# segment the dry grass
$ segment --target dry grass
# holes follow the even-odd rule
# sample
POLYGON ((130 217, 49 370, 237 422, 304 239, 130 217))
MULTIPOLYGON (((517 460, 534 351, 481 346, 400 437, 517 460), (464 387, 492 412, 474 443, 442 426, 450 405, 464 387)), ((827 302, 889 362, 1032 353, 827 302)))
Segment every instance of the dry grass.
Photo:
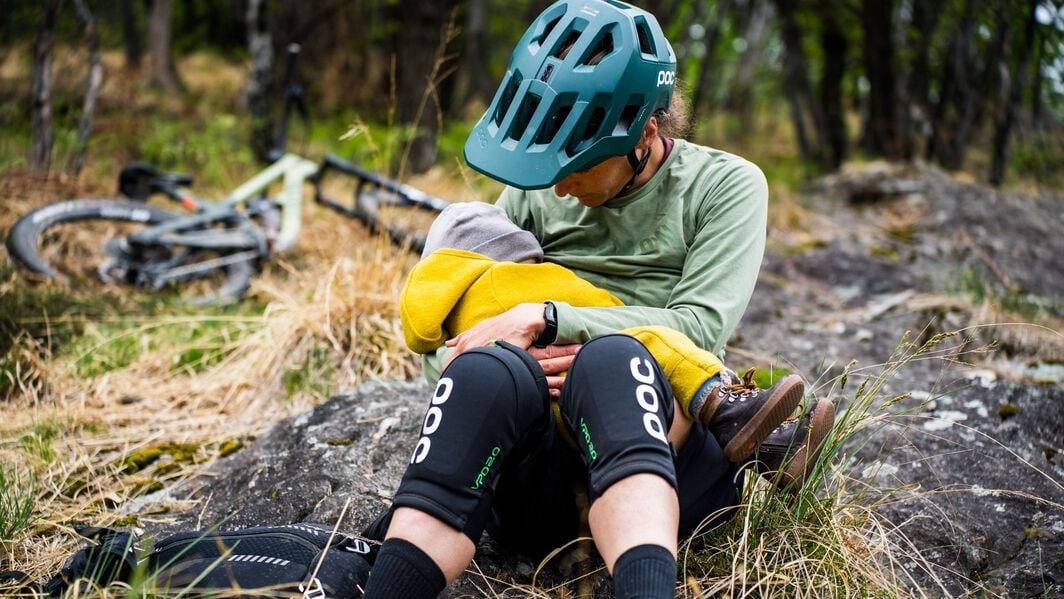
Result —
MULTIPOLYGON (((18 367, 9 373, 17 394, 0 405, 0 461, 35 483, 37 520, 31 527, 0 543, 5 568, 23 570, 38 580, 55 571, 77 544, 74 524, 129 526, 152 519, 151 509, 131 519, 124 514, 146 493, 171 486, 286 417, 305 411, 335 391, 349 389, 372 377, 416 377, 419 367, 403 345, 397 317, 397 294, 415 258, 368 234, 358 224, 319 207, 305 205, 304 232, 296 252, 273 261, 254 280, 245 308, 192 312, 122 292, 100 293, 99 288, 55 290, 70 299, 58 313, 43 305, 18 316, 21 325, 47 334, 15 336, 7 355, 18 367), (85 376, 83 361, 133 339, 136 355, 120 366, 85 376), (197 350, 214 357, 175 366, 175 357, 197 350), (210 335, 188 335, 209 326, 210 335)), ((890 400, 879 397, 881 385, 912 359, 955 358, 931 345, 897 354, 861 387, 840 422, 817 471, 818 491, 805 493, 795 502, 783 502, 758 481, 750 483, 740 512, 724 530, 710 531, 681 548, 682 596, 905 596, 909 570, 902 566, 922 560, 901 533, 878 517, 874 508, 890 496, 850 479, 833 465, 846 439, 883 421, 890 400)), ((76 181, 62 176, 40 177, 15 169, 0 175, 0 229, 4 230, 30 208, 61 197, 110 194, 114 180, 87 173, 76 181)), ((817 243, 818 217, 800 206, 789 188, 774 189, 774 230, 786 232, 792 244, 817 243)), ((240 86, 232 68, 205 75, 217 63, 195 56, 178 66, 192 91, 220 90, 212 102, 234 101, 240 86)), ((140 94, 131 77, 112 67, 113 78, 103 92, 110 103, 127 103, 131 111, 183 110, 193 119, 210 108, 180 105, 140 94)), ((472 200, 471 186, 436 169, 410 183, 442 197, 472 200)), ((1058 352, 1060 336, 1011 326, 1005 334, 1025 336, 1016 343, 1041 343, 1058 352)), ((0 295, 26 293, 24 281, 12 275, 0 281, 0 295)), ((123 125, 115 115, 99 118, 99 127, 129 132, 144 114, 123 125)), ((821 384, 816 393, 838 398, 847 375, 821 384)), ((489 596, 513 586, 475 571, 489 596)), ((568 590, 520 588, 531 596, 569 596, 568 590)), ((8 55, 0 70, 3 80, 22 67, 8 55)), ((973 322, 1009 321, 1004 314, 973 314, 973 322)), ((430 217, 421 214, 417 226, 426 227, 430 217)))
MULTIPOLYGON (((8 355, 16 360, 16 396, 0 405, 0 456, 23 473, 37 473, 37 525, 4 545, 6 562, 37 577, 53 571, 74 546, 73 524, 107 525, 123 521, 121 506, 161 485, 171 485, 239 442, 248 440, 286 416, 299 413, 326 399, 330 391, 349 389, 373 377, 415 377, 419 367, 404 345, 398 323, 397 295, 415 257, 366 232, 360 225, 315 205, 304 206, 305 232, 298 252, 271 263, 253 282, 249 302, 264 307, 260 310, 190 312, 181 308, 153 307, 142 317, 129 313, 143 307, 144 295, 117 299, 120 309, 90 316, 80 313, 22 315, 20 323, 54 329, 77 328, 81 343, 58 348, 25 334, 16 339, 8 355), (79 363, 131 338, 144 342, 128 365, 88 377, 79 374, 79 363), (175 358, 198 347, 221 359, 174 368, 175 358), (182 334, 206 323, 218 332, 205 339, 182 334)), ((71 192, 71 186, 60 183, 47 193, 29 193, 2 216, 5 229, 16 214, 56 193, 71 192)), ((72 296, 91 296, 96 289, 57 289, 72 296)), ((5 282, 9 289, 27 284, 15 276, 5 282)), ((26 177, 26 191, 36 188, 36 178, 26 177)), ((9 176, 0 186, 17 188, 9 176)))

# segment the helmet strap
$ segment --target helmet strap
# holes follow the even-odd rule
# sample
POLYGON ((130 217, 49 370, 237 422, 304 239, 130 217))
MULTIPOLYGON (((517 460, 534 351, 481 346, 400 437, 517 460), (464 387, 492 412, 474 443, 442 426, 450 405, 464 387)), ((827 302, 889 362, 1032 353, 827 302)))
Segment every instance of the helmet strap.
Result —
POLYGON ((644 171, 652 154, 652 147, 648 147, 641 158, 637 156, 635 148, 629 151, 625 156, 629 164, 633 171, 633 175, 617 194, 613 197, 617 197, 625 195, 633 186, 637 177, 644 171))

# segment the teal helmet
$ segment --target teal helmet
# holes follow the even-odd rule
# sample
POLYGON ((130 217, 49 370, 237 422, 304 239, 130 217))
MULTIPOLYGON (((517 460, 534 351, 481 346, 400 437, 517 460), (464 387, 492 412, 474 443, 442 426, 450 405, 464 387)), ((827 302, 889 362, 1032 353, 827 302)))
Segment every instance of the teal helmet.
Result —
POLYGON ((513 52, 508 70, 491 104, 471 132, 464 146, 465 157, 471 168, 521 190, 549 187, 573 172, 587 169, 610 157, 628 155, 632 164, 635 148, 649 119, 657 111, 668 110, 675 83, 676 62, 674 53, 653 14, 616 0, 560 0, 543 11, 525 32, 513 52))

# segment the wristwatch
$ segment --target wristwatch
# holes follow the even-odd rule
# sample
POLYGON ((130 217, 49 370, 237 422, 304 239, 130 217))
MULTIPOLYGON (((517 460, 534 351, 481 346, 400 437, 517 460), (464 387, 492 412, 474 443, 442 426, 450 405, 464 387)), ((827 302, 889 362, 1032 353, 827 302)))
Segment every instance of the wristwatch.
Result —
POLYGON ((552 344, 556 340, 558 332, 558 328, 556 307, 552 301, 546 301, 544 309, 543 316, 545 323, 545 328, 533 343, 533 347, 544 348, 552 344))

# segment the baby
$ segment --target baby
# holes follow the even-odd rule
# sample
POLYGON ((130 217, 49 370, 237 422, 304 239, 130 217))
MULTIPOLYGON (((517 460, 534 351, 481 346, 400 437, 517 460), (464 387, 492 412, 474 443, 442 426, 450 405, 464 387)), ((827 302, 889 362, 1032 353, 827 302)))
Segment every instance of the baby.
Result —
MULTIPOLYGON (((402 325, 406 343, 413 351, 423 354, 433 352, 450 338, 488 318, 493 317, 523 302, 564 301, 575 307, 599 307, 622 306, 623 302, 604 289, 598 288, 560 265, 543 262, 543 251, 535 237, 510 222, 501 208, 481 202, 451 204, 441 213, 428 233, 422 259, 412 270, 404 288, 400 304, 402 325)), ((808 430, 811 413, 819 412, 819 428, 810 440, 817 451, 825 432, 823 421, 831 407, 827 430, 835 417, 832 404, 824 400, 792 427, 780 427, 801 402, 805 387, 799 375, 787 375, 764 391, 752 381, 754 369, 749 369, 740 380, 716 355, 695 345, 686 335, 668 327, 650 325, 619 330, 641 341, 659 363, 685 416, 706 426, 716 437, 729 461, 743 462, 777 429, 784 428, 795 435, 787 440, 788 448, 806 437, 808 430)), ((791 478, 804 478, 806 458, 791 478)), ((812 457, 813 452, 803 451, 803 458, 812 457)))

